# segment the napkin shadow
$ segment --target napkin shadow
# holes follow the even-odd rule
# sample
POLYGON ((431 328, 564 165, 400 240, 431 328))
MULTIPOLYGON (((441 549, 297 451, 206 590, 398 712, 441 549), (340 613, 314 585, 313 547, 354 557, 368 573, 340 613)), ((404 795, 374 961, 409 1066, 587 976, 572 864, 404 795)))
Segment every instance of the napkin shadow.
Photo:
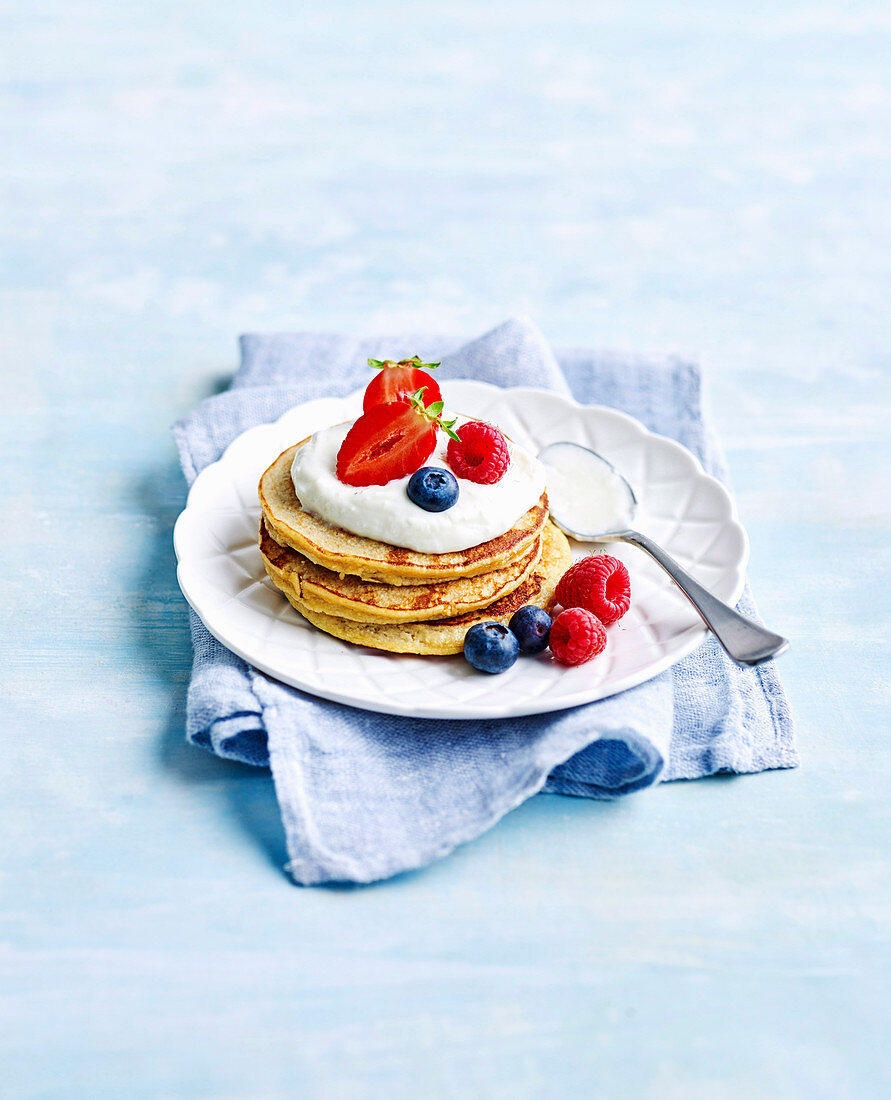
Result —
POLYGON ((186 742, 186 700, 193 656, 186 603, 177 584, 172 535, 174 523, 185 503, 186 486, 177 462, 172 459, 136 480, 131 489, 137 509, 153 524, 145 557, 134 563, 135 575, 131 578, 129 611, 135 645, 160 682, 169 690, 170 704, 157 746, 158 759, 165 772, 181 783, 202 784, 206 793, 215 787, 221 813, 238 824, 265 857, 284 877, 287 856, 284 833, 270 771, 219 758, 186 742))

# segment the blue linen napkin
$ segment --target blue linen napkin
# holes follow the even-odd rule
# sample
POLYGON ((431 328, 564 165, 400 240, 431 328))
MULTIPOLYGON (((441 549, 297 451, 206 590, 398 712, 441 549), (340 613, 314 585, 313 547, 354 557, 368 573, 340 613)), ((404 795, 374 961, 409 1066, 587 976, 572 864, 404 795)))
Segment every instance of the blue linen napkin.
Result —
MULTIPOLYGON (((772 662, 753 670, 736 667, 710 637, 699 650, 644 685, 602 701, 558 713, 503 720, 445 721, 386 716, 325 701, 284 685, 251 668, 214 639, 191 612, 195 657, 187 704, 187 736, 191 742, 229 759, 271 767, 287 840, 290 874, 301 885, 333 881, 369 882, 422 866, 478 835, 531 795, 543 791, 600 799, 614 798, 665 780, 789 767, 797 765, 788 705, 772 662)), ((463 347, 452 338, 415 334, 364 340, 325 334, 248 335, 241 338, 242 364, 229 391, 207 400, 173 428, 188 483, 246 428, 275 419, 298 402, 349 393, 367 382, 366 358, 419 353, 423 359, 442 359, 439 378, 471 377, 505 386, 533 385, 571 394, 583 402, 611 405, 638 417, 651 429, 679 440, 696 454, 710 473, 726 479, 722 455, 702 419, 698 368, 679 359, 606 355, 582 349, 563 349, 555 356, 538 330, 526 321, 512 320, 463 347)), ((738 607, 749 615, 757 615, 747 586, 738 607)))

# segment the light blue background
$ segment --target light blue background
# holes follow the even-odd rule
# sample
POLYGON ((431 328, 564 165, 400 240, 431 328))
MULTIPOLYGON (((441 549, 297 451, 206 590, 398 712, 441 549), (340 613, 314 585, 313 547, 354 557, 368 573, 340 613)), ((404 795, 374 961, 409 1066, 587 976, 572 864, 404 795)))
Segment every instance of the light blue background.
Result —
POLYGON ((661 1100, 868 1098, 889 1094, 888 672, 891 360, 891 13, 884 2, 627 3, 144 3, 17 1, 0 5, 0 287, 2 514, 2 658, 0 1092, 5 1097, 640 1097, 661 1100), (284 849, 269 775, 219 761, 182 744, 189 651, 185 607, 176 589, 169 529, 185 498, 167 426, 233 370, 239 331, 305 328, 377 332, 407 328, 480 332, 515 312, 529 313, 554 341, 698 355, 752 544, 751 576, 766 620, 794 639, 782 668, 796 713, 803 764, 799 771, 665 786, 609 806, 541 795, 440 865, 371 889, 295 889, 283 875, 284 849))

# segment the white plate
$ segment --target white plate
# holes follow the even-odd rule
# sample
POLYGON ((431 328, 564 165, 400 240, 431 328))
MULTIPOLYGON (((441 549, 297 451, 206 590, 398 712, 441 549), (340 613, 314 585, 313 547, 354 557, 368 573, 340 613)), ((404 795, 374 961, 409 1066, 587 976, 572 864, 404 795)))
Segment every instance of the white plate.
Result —
MULTIPOLYGON (((701 620, 665 574, 641 551, 616 543, 609 551, 624 560, 632 576, 632 607, 623 619, 608 629, 609 642, 603 656, 578 668, 561 667, 548 656, 523 657, 508 671, 495 677, 474 671, 461 657, 420 657, 388 654, 337 640, 312 627, 296 613, 266 577, 256 541, 260 511, 256 490, 260 475, 282 450, 317 430, 360 414, 361 391, 345 399, 321 399, 293 408, 274 423, 257 426, 236 438, 220 459, 198 475, 174 530, 179 584, 188 601, 215 637, 253 666, 286 683, 321 697, 379 712, 434 718, 493 718, 555 711, 608 696, 647 681, 693 651, 707 635, 701 620)), ((696 458, 677 442, 649 432, 639 421, 609 408, 580 405, 567 398, 533 388, 501 389, 484 383, 460 380, 448 382, 449 406, 495 423, 535 452, 552 441, 569 440, 590 446, 611 461, 631 481, 640 502, 638 527, 661 544, 707 588, 732 604, 742 592, 749 545, 731 497, 719 482, 705 474, 696 458)))

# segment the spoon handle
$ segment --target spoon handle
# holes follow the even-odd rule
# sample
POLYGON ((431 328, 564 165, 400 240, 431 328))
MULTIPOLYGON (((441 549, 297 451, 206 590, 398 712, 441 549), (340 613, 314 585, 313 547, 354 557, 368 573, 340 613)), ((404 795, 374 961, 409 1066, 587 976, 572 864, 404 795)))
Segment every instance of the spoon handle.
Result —
POLYGON ((710 593, 657 544, 640 532, 629 530, 615 533, 608 539, 627 542, 643 549, 660 565, 684 593, 731 658, 741 665, 757 665, 785 651, 789 644, 787 639, 748 619, 710 593))

